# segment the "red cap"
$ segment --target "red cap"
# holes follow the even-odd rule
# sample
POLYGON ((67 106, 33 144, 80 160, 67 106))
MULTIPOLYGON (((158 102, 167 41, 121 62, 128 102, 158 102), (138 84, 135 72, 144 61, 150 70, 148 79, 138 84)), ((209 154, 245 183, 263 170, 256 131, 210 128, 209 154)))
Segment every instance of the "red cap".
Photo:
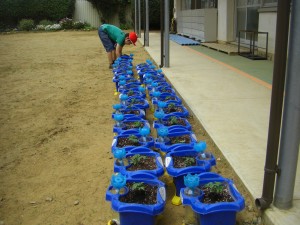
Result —
POLYGON ((133 45, 135 45, 136 40, 137 42, 137 38, 138 38, 136 33, 134 32, 130 32, 129 34, 129 38, 133 45))

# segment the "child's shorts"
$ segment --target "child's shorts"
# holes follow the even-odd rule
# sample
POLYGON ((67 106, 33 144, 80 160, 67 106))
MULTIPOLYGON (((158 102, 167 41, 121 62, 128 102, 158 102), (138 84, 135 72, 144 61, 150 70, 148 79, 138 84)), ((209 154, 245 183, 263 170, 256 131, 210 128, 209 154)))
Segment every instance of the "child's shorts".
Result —
POLYGON ((110 52, 116 49, 115 48, 116 43, 110 39, 107 33, 106 33, 102 30, 102 26, 100 26, 98 30, 98 34, 101 40, 103 45, 106 50, 106 52, 110 52))

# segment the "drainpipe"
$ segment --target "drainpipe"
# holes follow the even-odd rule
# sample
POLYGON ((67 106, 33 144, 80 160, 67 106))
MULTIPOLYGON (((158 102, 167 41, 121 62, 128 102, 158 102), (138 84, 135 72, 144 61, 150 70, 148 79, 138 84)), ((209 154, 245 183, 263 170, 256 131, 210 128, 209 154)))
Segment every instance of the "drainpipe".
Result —
POLYGON ((138 10, 137 1, 139 0, 135 0, 135 28, 134 29, 135 33, 138 33, 138 27, 137 29, 138 25, 137 27, 138 23, 138 19, 137 8, 138 10))
POLYGON ((277 175, 274 200, 274 204, 277 208, 284 209, 288 209, 292 207, 297 167, 299 150, 300 134, 300 78, 299 74, 300 68, 300 50, 299 46, 300 38, 300 2, 293 0, 292 3, 291 20, 289 42, 287 73, 286 86, 282 124, 282 128, 280 144, 280 149, 278 165, 281 173, 277 175))
POLYGON ((165 0, 164 19, 164 32, 165 30, 164 35, 165 35, 164 37, 165 41, 164 46, 165 57, 164 66, 168 68, 170 65, 169 66, 170 50, 169 38, 169 34, 170 26, 169 28, 170 20, 169 5, 170 1, 169 3, 170 0, 165 0))
POLYGON ((164 65, 164 0, 161 0, 160 3, 160 25, 161 41, 161 62, 160 67, 161 69, 164 65))
POLYGON ((138 4, 137 2, 138 6, 138 33, 137 31, 138 38, 141 38, 141 4, 140 0, 138 0, 138 4))
POLYGON ((148 48, 149 44, 149 0, 145 0, 145 26, 144 41, 144 46, 147 46, 148 48))
POLYGON ((281 122, 285 77, 286 67, 289 26, 290 4, 290 0, 278 0, 277 15, 276 33, 275 52, 273 72, 272 92, 271 101, 268 136, 266 157, 264 175, 263 188, 262 193, 262 197, 255 200, 255 204, 259 209, 263 210, 269 207, 273 200, 275 176, 278 171, 277 161, 281 122))

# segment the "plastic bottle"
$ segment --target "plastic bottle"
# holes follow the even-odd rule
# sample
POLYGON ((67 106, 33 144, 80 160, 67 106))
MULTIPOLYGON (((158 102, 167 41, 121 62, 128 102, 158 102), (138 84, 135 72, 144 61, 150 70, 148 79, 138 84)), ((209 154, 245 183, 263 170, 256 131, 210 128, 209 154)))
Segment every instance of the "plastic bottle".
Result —
POLYGON ((206 142, 202 141, 198 142, 200 143, 196 143, 194 144, 194 148, 198 153, 198 155, 199 159, 205 159, 207 158, 205 152, 205 151, 207 147, 206 142))
MULTIPOLYGON (((196 173, 196 175, 194 175, 189 174, 184 177, 184 183, 186 187, 184 190, 184 194, 188 196, 195 197, 200 196, 201 192, 199 188, 198 189, 199 183, 199 177, 196 173)), ((198 214, 193 211, 191 207, 187 206, 185 206, 185 213, 184 224, 187 225, 198 225, 198 214)))
POLYGON ((143 142, 147 142, 147 137, 150 133, 150 128, 146 126, 144 126, 144 127, 139 129, 139 132, 142 136, 140 140, 143 142))

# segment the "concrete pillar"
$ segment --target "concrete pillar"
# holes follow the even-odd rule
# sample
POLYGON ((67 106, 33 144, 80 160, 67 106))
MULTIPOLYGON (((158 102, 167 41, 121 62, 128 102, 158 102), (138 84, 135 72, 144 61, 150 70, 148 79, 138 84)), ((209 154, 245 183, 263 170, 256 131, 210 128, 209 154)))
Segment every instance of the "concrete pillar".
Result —
POLYGON ((234 31, 235 23, 234 17, 235 13, 235 7, 234 0, 223 0, 218 2, 218 41, 223 42, 228 42, 235 41, 235 36, 236 36, 234 31))

